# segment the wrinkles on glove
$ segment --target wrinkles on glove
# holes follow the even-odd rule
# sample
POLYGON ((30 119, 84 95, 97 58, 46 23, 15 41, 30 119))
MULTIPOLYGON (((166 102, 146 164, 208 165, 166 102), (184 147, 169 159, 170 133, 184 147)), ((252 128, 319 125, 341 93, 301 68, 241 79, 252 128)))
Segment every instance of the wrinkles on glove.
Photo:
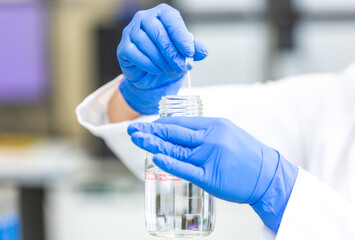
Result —
POLYGON ((289 199, 291 195, 298 173, 298 168, 289 162, 280 155, 279 163, 274 177, 268 189, 262 197, 255 203, 250 205, 259 216, 266 226, 271 229, 275 233, 277 233, 285 210, 289 199))

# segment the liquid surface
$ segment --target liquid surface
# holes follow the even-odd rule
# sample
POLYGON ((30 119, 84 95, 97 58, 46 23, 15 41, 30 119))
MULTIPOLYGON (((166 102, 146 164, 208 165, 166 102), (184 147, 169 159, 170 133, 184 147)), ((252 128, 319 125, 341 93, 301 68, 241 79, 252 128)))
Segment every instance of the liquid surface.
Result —
POLYGON ((145 206, 146 226, 149 233, 155 236, 173 238, 180 237, 191 237, 206 236, 210 234, 214 227, 214 198, 198 187, 189 182, 176 177, 165 172, 155 166, 151 166, 146 172, 145 178, 146 186, 145 206))

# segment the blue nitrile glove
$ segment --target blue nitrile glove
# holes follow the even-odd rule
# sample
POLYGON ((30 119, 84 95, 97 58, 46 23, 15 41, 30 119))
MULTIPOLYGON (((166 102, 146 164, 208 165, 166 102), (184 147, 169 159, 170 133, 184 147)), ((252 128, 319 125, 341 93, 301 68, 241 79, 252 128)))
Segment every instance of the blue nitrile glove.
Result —
POLYGON ((123 31, 122 38, 117 50, 118 59, 124 76, 119 88, 124 98, 131 108, 140 113, 146 115, 158 113, 158 103, 162 96, 167 95, 175 95, 181 86, 185 73, 192 68, 185 59, 192 58, 197 62, 203 59, 208 55, 207 50, 203 44, 197 41, 194 41, 191 34, 187 29, 183 20, 179 12, 175 9, 166 4, 161 4, 151 9, 137 12, 131 22, 123 31))
POLYGON ((261 143, 228 120, 216 118, 190 117, 170 117, 160 119, 152 123, 132 123, 128 128, 128 132, 131 136, 132 141, 138 146, 154 154, 153 159, 154 163, 166 172, 190 181, 218 198, 233 202, 250 204, 268 227, 276 233, 280 223, 298 173, 298 168, 287 161, 275 150, 261 143))

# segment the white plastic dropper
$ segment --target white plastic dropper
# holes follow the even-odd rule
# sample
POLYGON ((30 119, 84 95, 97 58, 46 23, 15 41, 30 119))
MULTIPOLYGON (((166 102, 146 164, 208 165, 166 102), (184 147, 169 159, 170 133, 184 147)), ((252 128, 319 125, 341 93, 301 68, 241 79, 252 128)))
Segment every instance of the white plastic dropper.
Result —
POLYGON ((189 70, 187 73, 188 90, 191 96, 191 74, 189 70))
MULTIPOLYGON (((193 95, 191 93, 191 74, 189 69, 187 72, 187 77, 188 91, 189 95, 193 95)), ((193 65, 193 58, 186 58, 186 65, 194 66, 193 65)))
MULTIPOLYGON (((190 70, 188 70, 187 75, 188 90, 188 94, 191 95, 192 95, 191 90, 192 89, 191 82, 191 75, 190 70)), ((194 64, 194 59, 190 57, 191 58, 186 58, 186 66, 190 65, 192 68, 194 64)), ((190 33, 192 40, 193 41, 194 41, 194 37, 192 33, 190 33)))

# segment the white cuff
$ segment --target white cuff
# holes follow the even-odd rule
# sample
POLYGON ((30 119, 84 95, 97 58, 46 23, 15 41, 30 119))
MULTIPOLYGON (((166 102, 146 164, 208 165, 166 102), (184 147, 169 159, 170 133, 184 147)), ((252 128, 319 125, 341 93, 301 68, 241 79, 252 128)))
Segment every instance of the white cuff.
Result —
POLYGON ((355 219, 354 217, 355 213, 353 206, 339 194, 312 175, 299 167, 299 171, 297 179, 283 216, 281 224, 276 238, 277 240, 308 239, 355 239, 355 231, 354 227, 355 219))
POLYGON ((108 116, 107 112, 109 103, 111 98, 116 91, 118 91, 118 85, 122 78, 122 74, 110 82, 106 84, 94 92, 84 99, 82 103, 80 103, 76 109, 76 113, 79 123, 87 129, 96 136, 102 137, 106 135, 111 131, 114 125, 117 131, 117 127, 121 126, 120 129, 124 132, 129 123, 137 121, 142 122, 149 122, 153 121, 157 119, 157 115, 146 116, 142 116, 132 121, 126 121, 118 123, 109 123, 108 116))
POLYGON ((118 84, 122 78, 117 76, 117 78, 100 88, 90 95, 77 107, 76 112, 79 123, 90 131, 93 135, 103 138, 107 145, 113 152, 139 179, 144 180, 144 160, 146 151, 138 148, 131 142, 130 137, 127 133, 127 128, 130 123, 135 121, 146 122, 150 122, 157 119, 159 115, 146 116, 142 116, 132 121, 126 121, 118 123, 109 123, 107 116, 108 105, 111 98, 115 91, 118 91, 118 84))

